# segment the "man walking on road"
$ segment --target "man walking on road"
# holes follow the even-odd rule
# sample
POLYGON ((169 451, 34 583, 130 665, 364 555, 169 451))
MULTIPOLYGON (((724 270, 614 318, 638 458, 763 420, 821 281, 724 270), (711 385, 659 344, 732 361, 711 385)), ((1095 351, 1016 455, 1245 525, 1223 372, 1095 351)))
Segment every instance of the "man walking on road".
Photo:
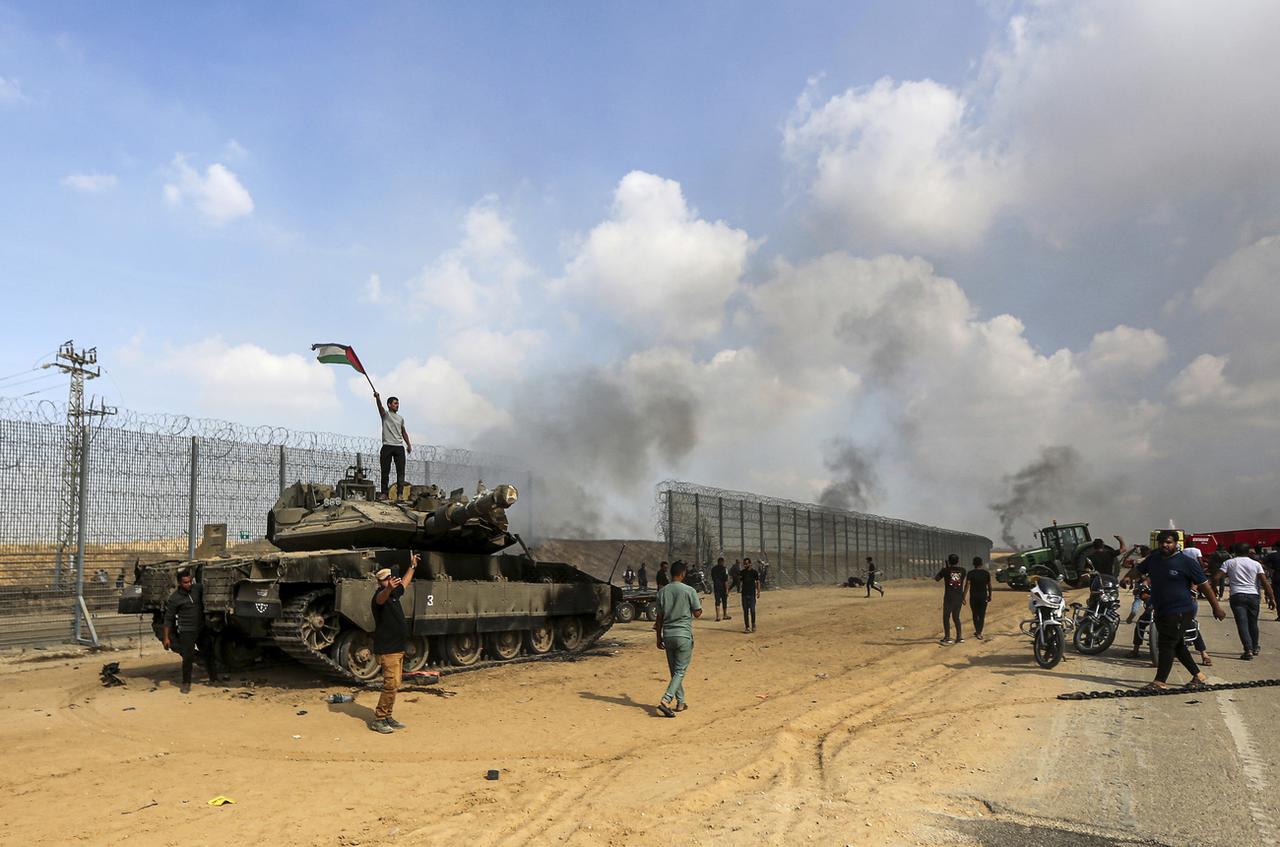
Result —
POLYGON ((735 559, 734 563, 729 569, 730 584, 729 587, 730 592, 738 589, 740 585, 740 579, 741 567, 739 559, 735 559))
POLYGON ((870 597, 873 588, 879 592, 880 596, 884 596, 884 590, 877 580, 877 568, 871 556, 866 556, 867 569, 866 586, 866 597, 870 597))
POLYGON ((965 590, 967 594, 973 622, 975 639, 982 640, 987 606, 992 598, 992 585, 991 574, 985 567, 983 557, 974 557, 972 561, 973 569, 967 574, 965 590))
POLYGON ((654 625, 657 648, 665 651, 671 679, 658 705, 658 711, 666 717, 671 717, 687 708, 683 680, 690 665, 693 652, 693 639, 692 620, 701 617, 702 611, 697 591, 684 584, 686 565, 678 560, 671 568, 672 581, 658 591, 656 599, 656 619, 654 625))
POLYGON ((203 585, 195 583, 191 570, 183 569, 178 572, 178 588, 166 599, 163 624, 162 641, 166 650, 175 649, 182 658, 182 671, 181 693, 189 694, 194 660, 198 653, 206 667, 211 686, 220 681, 217 675, 209 629, 205 625, 205 613, 203 599, 203 585))
POLYGON ((959 556, 953 553, 948 556, 947 563, 935 576, 935 581, 944 581, 943 621, 944 625, 944 636, 939 643, 945 645, 963 642, 960 618, 960 610, 965 602, 966 572, 959 564, 959 556), (951 635, 951 622, 954 622, 956 633, 954 643, 951 635))
POLYGON ((1157 537, 1157 550, 1132 569, 1125 577, 1125 585, 1136 574, 1150 575, 1152 588, 1153 624, 1156 628, 1157 648, 1157 671, 1155 679, 1145 687, 1150 690, 1165 690, 1175 654, 1193 678, 1185 687, 1193 690, 1204 688, 1207 679, 1193 659, 1185 641, 1185 634, 1195 623, 1193 587, 1199 588, 1209 601, 1216 619, 1223 620, 1226 615, 1213 590, 1203 591, 1207 578, 1202 568, 1190 557, 1178 550, 1178 534, 1172 530, 1162 530, 1157 537))
POLYGON ((637 573, 638 589, 647 590, 648 588, 648 579, 647 564, 642 562, 637 573))
POLYGON ((742 569, 739 575, 741 598, 744 621, 744 632, 754 632, 756 628, 756 609, 757 601, 760 595, 760 584, 758 572, 753 569, 751 558, 744 558, 742 569))
POLYGON ((370 603, 375 626, 373 637, 373 650, 383 673, 383 688, 374 713, 374 719, 369 725, 370 729, 383 734, 406 728, 404 724, 395 719, 392 714, 403 673, 403 661, 409 629, 407 619, 401 603, 401 598, 412 581, 420 557, 415 551, 411 556, 411 563, 403 579, 394 576, 389 568, 381 568, 376 574, 378 589, 370 603))
POLYGON ((728 572, 725 566, 723 557, 719 557, 716 564, 711 570, 711 574, 716 615, 716 621, 720 621, 723 609, 723 620, 731 620, 727 610, 728 587, 728 572))
POLYGON ((389 397, 385 410, 379 394, 375 391, 374 396, 382 420, 382 445, 379 458, 381 475, 380 480, 382 497, 387 498, 389 491, 388 485, 390 468, 393 460, 396 468, 397 492, 403 486, 405 477, 406 453, 412 453, 412 446, 404 424, 404 419, 399 413, 399 400, 395 397, 389 397))
POLYGON ((1241 660, 1250 660, 1259 653, 1259 625, 1260 603, 1259 586, 1264 589, 1269 603, 1273 608, 1277 603, 1271 586, 1264 574, 1262 565, 1248 554, 1248 545, 1240 541, 1232 548, 1236 556, 1224 562, 1223 569, 1226 583, 1230 590, 1229 604, 1235 620, 1243 649, 1241 660))

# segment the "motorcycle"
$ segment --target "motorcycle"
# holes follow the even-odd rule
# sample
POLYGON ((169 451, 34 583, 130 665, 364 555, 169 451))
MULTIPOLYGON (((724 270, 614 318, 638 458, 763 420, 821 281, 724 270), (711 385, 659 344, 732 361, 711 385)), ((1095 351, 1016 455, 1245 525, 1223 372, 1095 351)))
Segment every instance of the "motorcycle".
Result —
POLYGON ((1041 668, 1049 669, 1057 665, 1063 658, 1065 631, 1074 627, 1073 619, 1065 617, 1065 601, 1058 581, 1041 576, 1036 578, 1030 590, 1028 604, 1033 618, 1020 623, 1020 630, 1032 639, 1034 659, 1041 668))
POLYGON ((1097 577, 1098 590, 1092 592, 1087 605, 1071 603, 1074 628, 1073 645, 1077 652, 1087 655, 1097 655, 1108 649, 1116 638, 1120 621, 1119 585, 1113 576, 1102 574, 1097 577))

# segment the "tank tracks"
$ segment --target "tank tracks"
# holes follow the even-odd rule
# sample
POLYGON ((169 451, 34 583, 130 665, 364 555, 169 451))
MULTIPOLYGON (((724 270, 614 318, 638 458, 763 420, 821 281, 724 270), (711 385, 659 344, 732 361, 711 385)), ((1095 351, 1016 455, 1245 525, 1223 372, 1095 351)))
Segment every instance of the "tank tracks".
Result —
MULTIPOLYGON (((287 655, 304 666, 330 677, 335 677, 358 687, 381 688, 381 681, 363 681, 323 653, 312 650, 303 639, 304 611, 310 602, 329 590, 319 589, 295 597, 283 606, 281 617, 271 623, 272 642, 287 655)), ((488 669, 493 667, 542 661, 571 660, 589 650, 612 625, 612 618, 584 636, 582 644, 576 650, 553 650, 544 654, 519 656, 505 660, 488 659, 466 666, 439 665, 431 668, 441 676, 488 669)))

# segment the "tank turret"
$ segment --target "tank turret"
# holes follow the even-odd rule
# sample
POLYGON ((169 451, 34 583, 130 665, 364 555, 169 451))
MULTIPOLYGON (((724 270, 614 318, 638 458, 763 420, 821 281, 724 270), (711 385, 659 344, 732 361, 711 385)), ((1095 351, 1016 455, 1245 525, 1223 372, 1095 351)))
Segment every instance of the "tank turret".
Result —
POLYGON ((508 532, 506 512, 519 498, 514 485, 502 484, 489 491, 482 486, 474 499, 456 489, 447 496, 437 485, 411 486, 401 499, 374 500, 372 487, 363 477, 363 470, 358 464, 335 486, 297 482, 284 491, 269 514, 267 539, 284 551, 300 551, 350 547, 386 546, 445 552, 494 553, 517 542, 508 532))

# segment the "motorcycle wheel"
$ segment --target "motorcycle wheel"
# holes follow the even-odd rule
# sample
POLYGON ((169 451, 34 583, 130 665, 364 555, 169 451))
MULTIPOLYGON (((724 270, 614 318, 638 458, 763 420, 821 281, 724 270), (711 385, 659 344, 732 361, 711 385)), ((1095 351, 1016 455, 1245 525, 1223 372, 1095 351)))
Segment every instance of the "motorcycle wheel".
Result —
POLYGON ((1077 651, 1086 655, 1098 655, 1107 650, 1115 640, 1117 628, 1105 622, 1101 623, 1085 620, 1076 629, 1073 641, 1074 646, 1077 651))
POLYGON ((1061 627, 1057 626, 1041 627, 1033 644, 1033 650, 1035 661, 1041 668, 1050 669, 1057 665, 1063 657, 1063 636, 1061 627))

